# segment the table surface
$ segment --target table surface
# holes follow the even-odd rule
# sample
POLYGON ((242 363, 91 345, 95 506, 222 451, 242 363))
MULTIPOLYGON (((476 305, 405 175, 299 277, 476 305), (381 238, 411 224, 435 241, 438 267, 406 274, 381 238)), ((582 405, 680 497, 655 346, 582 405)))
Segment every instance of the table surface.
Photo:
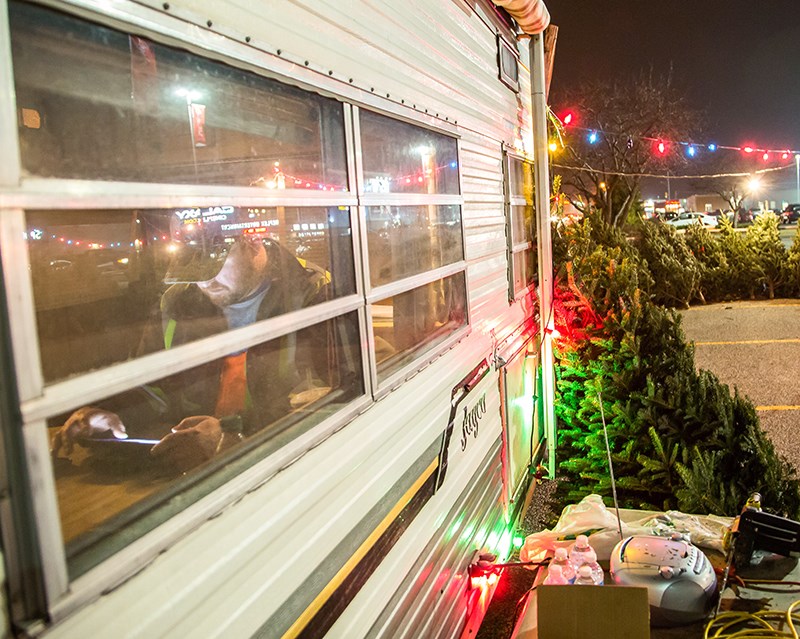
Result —
MULTIPOLYGON (((105 454, 98 454, 78 444, 68 459, 62 454, 53 460, 57 496, 64 542, 69 543, 82 534, 100 526, 110 518, 169 485, 178 475, 149 456, 148 447, 134 449, 123 444, 105 454)), ((148 434, 147 438, 158 439, 170 430, 163 426, 157 433, 148 434)), ((50 429, 51 437, 57 429, 50 429)))

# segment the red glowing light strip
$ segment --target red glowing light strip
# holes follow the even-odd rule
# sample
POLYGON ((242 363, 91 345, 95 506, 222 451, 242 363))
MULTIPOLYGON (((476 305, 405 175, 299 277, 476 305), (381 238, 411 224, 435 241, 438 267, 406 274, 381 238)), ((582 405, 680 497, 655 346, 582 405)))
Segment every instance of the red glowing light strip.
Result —
MULTIPOLYGON (((275 175, 281 174, 287 181, 292 181, 295 186, 300 186, 306 188, 314 188, 326 191, 347 191, 347 187, 344 187, 321 183, 315 180, 311 180, 288 174, 281 172, 279 168, 275 167, 274 170, 275 175)), ((426 176, 431 173, 437 173, 442 170, 452 166, 452 162, 434 167, 429 171, 422 172, 387 178, 389 182, 410 184, 415 180, 419 183, 423 182, 426 176)))

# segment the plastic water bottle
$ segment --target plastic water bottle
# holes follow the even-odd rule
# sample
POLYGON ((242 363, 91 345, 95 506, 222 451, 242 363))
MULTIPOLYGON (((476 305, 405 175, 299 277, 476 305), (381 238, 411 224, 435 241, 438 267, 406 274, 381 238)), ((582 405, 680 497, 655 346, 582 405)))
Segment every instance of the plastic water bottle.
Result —
POLYGON ((579 535, 576 539, 575 543, 571 546, 568 554, 569 560, 576 571, 585 563, 589 563, 596 562, 596 553, 590 545, 586 535, 579 535))
MULTIPOLYGON (((569 552, 569 561, 577 572, 584 565, 589 565, 592 577, 594 581, 595 585, 604 585, 604 574, 602 569, 597 561, 596 553, 589 543, 587 535, 579 535, 569 552)), ((577 584, 577 577, 575 582, 577 584)))
POLYGON ((589 566, 593 580, 595 585, 604 585, 604 573, 600 564, 596 561, 590 564, 585 564, 589 566))
POLYGON ((568 560, 568 552, 566 548, 560 547, 555 550, 554 556, 550 563, 550 568, 557 566, 559 566, 563 575, 569 583, 574 583, 576 576, 576 570, 572 563, 568 560))
POLYGON ((593 577, 591 568, 588 564, 584 564, 578 569, 577 576, 575 580, 574 585, 597 585, 593 577))
POLYGON ((548 568, 548 572, 543 582, 543 585, 569 585, 569 580, 564 576, 561 565, 551 563, 548 568))

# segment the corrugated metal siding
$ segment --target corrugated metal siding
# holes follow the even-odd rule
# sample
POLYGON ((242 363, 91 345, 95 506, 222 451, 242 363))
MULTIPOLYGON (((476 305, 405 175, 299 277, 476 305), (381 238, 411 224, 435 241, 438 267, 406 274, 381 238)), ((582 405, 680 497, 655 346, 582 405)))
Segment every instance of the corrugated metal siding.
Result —
POLYGON ((499 498, 502 490, 502 478, 497 460, 500 449, 499 440, 485 458, 481 466, 469 482, 470 489, 450 511, 401 587, 376 621, 368 635, 372 638, 417 639, 456 636, 462 628, 465 616, 466 591, 468 584, 467 568, 476 547, 486 544, 489 535, 503 525, 503 513, 499 498))

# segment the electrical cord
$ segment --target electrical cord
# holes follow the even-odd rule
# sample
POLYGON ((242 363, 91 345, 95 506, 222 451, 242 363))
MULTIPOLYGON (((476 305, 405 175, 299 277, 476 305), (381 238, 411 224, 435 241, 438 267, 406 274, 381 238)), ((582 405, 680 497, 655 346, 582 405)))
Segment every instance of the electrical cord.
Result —
POLYGON ((517 626, 520 610, 524 603, 526 603, 532 592, 537 589, 536 581, 539 571, 544 563, 535 565, 534 585, 525 592, 517 601, 512 619, 511 627, 509 632, 508 639, 512 639, 515 630, 517 626))
POLYGON ((776 637, 787 637, 791 639, 800 639, 796 624, 800 625, 800 611, 794 612, 800 605, 800 599, 793 603, 785 611, 764 611, 755 613, 739 612, 726 612, 718 615, 706 625, 704 639, 760 639, 776 637), (774 626, 770 621, 776 622, 774 626))
POLYGON ((768 592, 788 594, 796 591, 800 591, 800 581, 789 581, 761 579, 757 580, 753 579, 749 579, 745 580, 737 576, 734 580, 742 586, 750 589, 768 592))

